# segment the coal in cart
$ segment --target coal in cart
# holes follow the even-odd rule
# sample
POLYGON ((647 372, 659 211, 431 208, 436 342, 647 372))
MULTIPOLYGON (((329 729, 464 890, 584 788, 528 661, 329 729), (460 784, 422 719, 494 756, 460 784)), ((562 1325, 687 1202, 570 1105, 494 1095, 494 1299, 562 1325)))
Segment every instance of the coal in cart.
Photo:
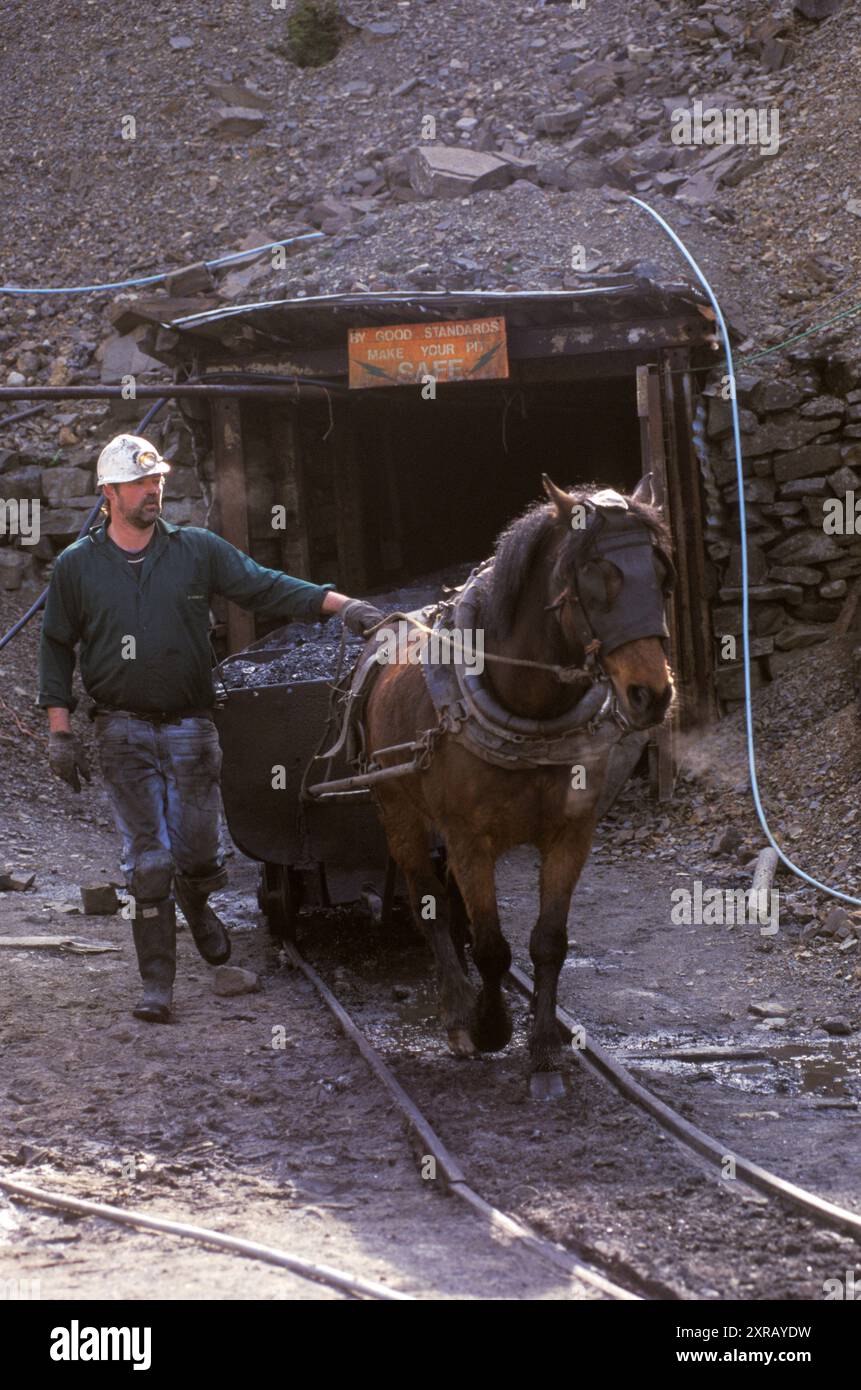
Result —
MULTIPOLYGON (((241 852, 259 864, 258 903, 275 935, 293 937, 300 909, 355 904, 376 919, 390 920, 399 881, 368 788, 319 800, 306 795, 306 786, 320 780, 324 764, 311 761, 335 739, 334 724, 330 722, 333 684, 340 668, 346 674, 365 645, 347 633, 342 647, 341 620, 334 617, 323 623, 285 625, 221 661, 215 672, 219 700, 214 713, 223 753, 221 785, 225 815, 232 839, 241 852)), ((440 596, 440 576, 372 599, 386 613, 416 611, 440 596)), ((326 768, 327 780, 351 777, 355 770, 341 754, 326 768)), ((444 579, 461 583, 470 566, 462 566, 444 579)), ((434 843, 432 852, 442 859, 442 846, 434 843)))

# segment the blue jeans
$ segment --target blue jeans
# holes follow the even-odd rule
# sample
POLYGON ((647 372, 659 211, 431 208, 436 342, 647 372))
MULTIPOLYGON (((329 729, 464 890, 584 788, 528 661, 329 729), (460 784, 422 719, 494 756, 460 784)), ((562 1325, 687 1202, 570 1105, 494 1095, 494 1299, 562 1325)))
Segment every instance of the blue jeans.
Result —
POLYGON ((159 858, 173 871, 199 881, 211 880, 209 892, 227 882, 219 843, 221 750, 215 723, 204 717, 185 717, 180 723, 157 725, 129 714, 113 712, 95 717, 95 729, 100 763, 123 844, 121 865, 129 891, 135 892, 134 873, 142 855, 161 851, 159 858))

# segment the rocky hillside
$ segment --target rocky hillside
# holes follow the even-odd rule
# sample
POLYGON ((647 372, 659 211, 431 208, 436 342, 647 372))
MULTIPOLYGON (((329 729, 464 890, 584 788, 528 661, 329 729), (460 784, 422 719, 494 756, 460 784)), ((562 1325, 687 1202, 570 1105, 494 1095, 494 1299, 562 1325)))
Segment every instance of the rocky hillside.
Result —
MULTIPOLYGON (((666 236, 626 195, 638 194, 670 220, 712 277, 727 313, 745 337, 739 363, 779 377, 791 358, 819 371, 807 396, 834 390, 828 364, 837 356, 850 425, 859 360, 854 276, 859 262, 859 70, 861 15, 842 0, 778 1, 605 0, 584 6, 499 0, 338 0, 340 48, 322 67, 299 67, 288 29, 298 3, 227 0, 215 9, 199 0, 143 7, 79 0, 41 24, 25 0, 7 0, 0 14, 0 176, 4 213, 0 230, 0 284, 23 287, 81 285, 173 272, 163 281, 109 293, 22 297, 0 292, 0 386, 118 381, 123 371, 163 379, 167 370, 138 351, 135 334, 121 331, 123 310, 141 297, 186 295, 201 306, 343 290, 401 288, 559 288, 631 264, 678 279, 689 272, 666 236), (761 145, 679 143, 677 111, 752 111, 760 124, 761 145), (280 262, 269 253, 216 269, 198 265, 270 241, 313 231, 280 262), (814 326, 812 336, 759 357, 814 326)), ((22 407, 0 403, 0 475, 7 478, 4 496, 38 496, 57 509, 91 496, 93 457, 118 420, 103 404, 59 403, 9 422, 22 407)), ((179 520, 201 521, 202 492, 189 467, 181 480, 179 520)), ((46 561, 66 537, 60 528, 36 557, 46 561)), ((21 583, 12 565, 0 567, 0 582, 21 583)))

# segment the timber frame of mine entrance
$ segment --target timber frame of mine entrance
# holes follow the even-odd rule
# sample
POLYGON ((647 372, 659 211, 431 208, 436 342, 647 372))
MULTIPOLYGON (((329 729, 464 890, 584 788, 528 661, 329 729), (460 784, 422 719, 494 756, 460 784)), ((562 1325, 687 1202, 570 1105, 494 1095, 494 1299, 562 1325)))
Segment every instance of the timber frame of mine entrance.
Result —
MULTIPOLYGON (((364 293, 287 299, 230 308, 159 297, 125 304, 122 331, 139 330, 138 347, 175 370, 171 385, 138 385, 137 395, 179 398, 186 420, 211 439, 215 484, 210 526, 259 562, 317 581, 331 578, 347 593, 392 587, 385 581, 487 553, 492 532, 537 495, 538 472, 556 470, 561 485, 589 479, 566 476, 568 451, 604 483, 629 488, 648 471, 673 535, 679 581, 670 611, 671 657, 680 696, 672 723, 658 731, 651 748, 653 782, 660 800, 673 794, 676 732, 708 723, 717 716, 710 606, 717 585, 705 545, 705 503, 693 428, 697 374, 716 366, 717 346, 712 310, 697 288, 621 273, 573 291, 364 293), (504 316, 509 367, 502 380, 438 382, 438 398, 447 408, 432 418, 416 384, 348 390, 348 331, 360 327, 471 319, 504 316), (452 431, 431 450, 431 472, 421 483, 421 453, 431 421, 450 418, 452 431), (452 473, 451 455, 469 435, 469 468, 452 473), (421 554, 429 532, 447 552, 421 554), (287 520, 273 531, 272 508, 280 503, 287 520), (418 505, 423 532, 409 529, 418 505), (466 470, 471 494, 456 494, 466 470), (434 513, 438 492, 449 510, 434 513), (519 427, 521 456, 511 440, 519 427)), ((223 620, 227 653, 241 650, 261 635, 252 615, 227 602, 215 614, 223 620)), ((120 395, 120 387, 19 388, 1 394, 23 398, 120 395)))

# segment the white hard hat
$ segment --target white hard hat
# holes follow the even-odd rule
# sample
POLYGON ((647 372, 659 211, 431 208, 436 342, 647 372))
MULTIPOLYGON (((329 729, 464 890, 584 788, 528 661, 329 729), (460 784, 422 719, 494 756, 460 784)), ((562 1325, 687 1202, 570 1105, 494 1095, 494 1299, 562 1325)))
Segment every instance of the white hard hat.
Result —
POLYGON ((153 474, 166 474, 171 468, 151 443, 142 437, 123 434, 111 440, 100 453, 97 465, 97 486, 135 481, 153 474))

